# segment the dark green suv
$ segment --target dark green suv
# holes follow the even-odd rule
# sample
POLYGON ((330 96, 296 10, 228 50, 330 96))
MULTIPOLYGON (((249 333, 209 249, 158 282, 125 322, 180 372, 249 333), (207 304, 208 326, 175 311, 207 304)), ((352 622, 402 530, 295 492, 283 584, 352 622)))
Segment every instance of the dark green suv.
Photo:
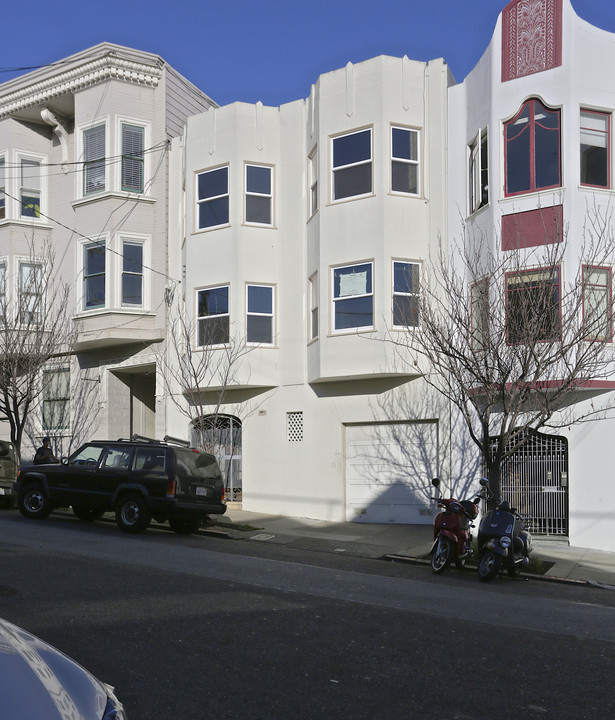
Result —
POLYGON ((31 465, 22 467, 16 485, 19 511, 27 518, 45 518, 56 508, 72 506, 73 511, 81 520, 96 520, 106 512, 114 511, 118 526, 126 532, 135 533, 144 531, 153 519, 159 522, 168 521, 172 529, 185 535, 196 532, 205 518, 212 514, 222 514, 227 510, 224 501, 224 485, 219 466, 214 456, 189 447, 187 443, 166 438, 163 442, 135 436, 130 440, 96 441, 85 444, 68 458, 57 464, 31 465))

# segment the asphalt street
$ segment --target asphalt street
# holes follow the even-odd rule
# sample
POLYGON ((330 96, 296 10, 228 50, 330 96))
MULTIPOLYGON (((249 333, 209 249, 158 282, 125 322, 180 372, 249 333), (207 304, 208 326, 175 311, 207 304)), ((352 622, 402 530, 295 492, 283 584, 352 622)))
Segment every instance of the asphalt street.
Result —
POLYGON ((337 718, 561 718, 608 717, 612 709, 611 684, 615 642, 615 593, 511 580, 485 586, 460 573, 436 578, 425 568, 202 537, 186 538, 155 529, 136 537, 123 534, 110 524, 84 524, 69 516, 54 516, 43 522, 27 521, 12 512, 0 514, 0 615, 47 639, 115 687, 134 720, 166 718, 337 718))

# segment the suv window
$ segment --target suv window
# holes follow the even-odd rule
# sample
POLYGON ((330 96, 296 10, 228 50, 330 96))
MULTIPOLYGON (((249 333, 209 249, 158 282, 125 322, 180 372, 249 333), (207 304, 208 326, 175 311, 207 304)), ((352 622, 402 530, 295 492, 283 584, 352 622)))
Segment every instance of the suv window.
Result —
POLYGON ((101 465, 101 468, 125 469, 129 468, 132 451, 132 448, 128 448, 120 446, 110 446, 107 450, 106 455, 101 465))
POLYGON ((72 465, 97 465, 100 459, 103 449, 102 447, 98 446, 87 445, 71 458, 69 464, 72 465))
POLYGON ((221 477, 220 469, 214 456, 203 453, 198 453, 191 450, 179 448, 175 450, 176 458, 176 471, 179 476, 188 476, 211 479, 221 477))
POLYGON ((165 458, 166 454, 164 449, 160 448, 138 448, 135 455, 134 468, 136 470, 142 470, 158 472, 165 472, 165 458))

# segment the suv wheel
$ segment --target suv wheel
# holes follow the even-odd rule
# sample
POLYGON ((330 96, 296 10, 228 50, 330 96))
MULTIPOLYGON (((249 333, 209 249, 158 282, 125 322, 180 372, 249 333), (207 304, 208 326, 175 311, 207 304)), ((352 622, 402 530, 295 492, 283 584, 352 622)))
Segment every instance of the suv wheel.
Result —
POLYGON ((46 517, 52 512, 52 506, 44 491, 43 485, 37 482, 31 483, 21 490, 18 497, 18 505, 20 513, 26 518, 41 519, 46 517))
POLYGON ((116 507, 116 521, 120 529, 129 533, 136 533, 143 532, 149 526, 151 519, 151 514, 147 506, 144 497, 138 494, 129 494, 122 497, 116 507))
POLYGON ((169 524, 172 530, 179 534, 186 535, 196 533, 201 525, 201 518, 169 518, 169 524))

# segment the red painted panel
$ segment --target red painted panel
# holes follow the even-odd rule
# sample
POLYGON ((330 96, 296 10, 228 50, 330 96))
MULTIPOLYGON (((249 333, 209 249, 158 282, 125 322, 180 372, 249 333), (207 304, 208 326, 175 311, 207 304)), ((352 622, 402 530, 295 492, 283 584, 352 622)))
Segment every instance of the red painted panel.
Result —
POLYGON ((525 248, 561 242, 563 225, 563 209, 562 205, 536 209, 529 211, 502 215, 501 236, 502 250, 511 250, 521 248, 525 248))
POLYGON ((502 82, 558 67, 562 62, 562 0, 512 0, 502 12, 502 82))

